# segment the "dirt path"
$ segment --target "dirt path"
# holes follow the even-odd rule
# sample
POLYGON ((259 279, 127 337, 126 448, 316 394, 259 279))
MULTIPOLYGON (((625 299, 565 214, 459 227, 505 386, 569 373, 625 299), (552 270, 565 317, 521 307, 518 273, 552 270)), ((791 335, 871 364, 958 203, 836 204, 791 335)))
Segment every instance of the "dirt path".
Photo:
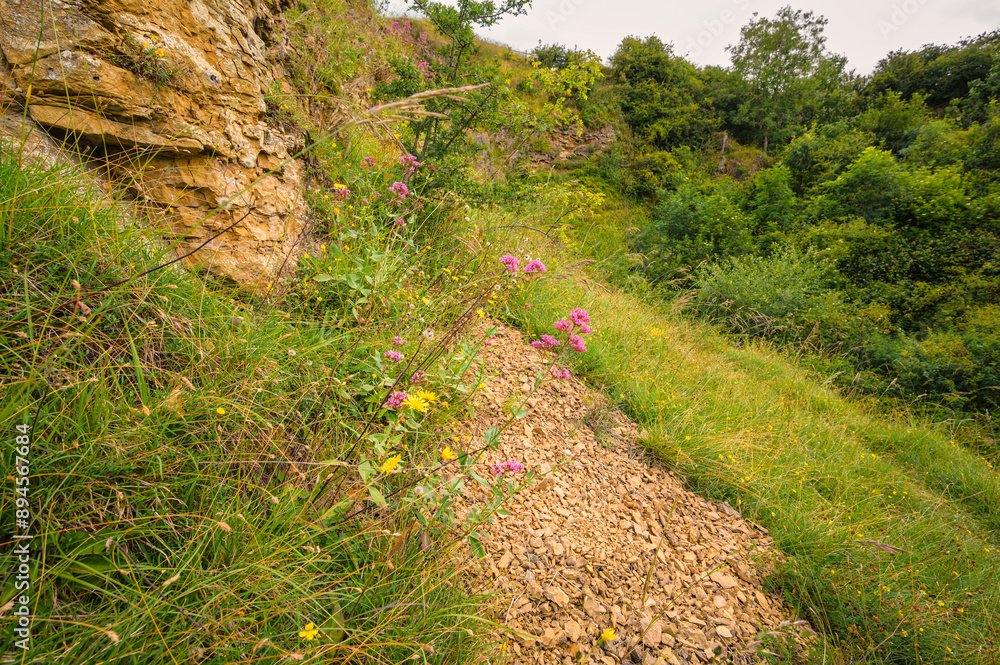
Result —
MULTIPOLYGON (((494 519, 483 531, 487 557, 476 572, 488 586, 497 589, 505 607, 497 621, 528 637, 507 636, 498 649, 510 651, 514 663, 581 663, 616 663, 630 659, 636 663, 752 662, 748 646, 761 632, 778 629, 791 630, 789 613, 780 600, 762 592, 759 577, 773 556, 767 531, 742 519, 730 505, 710 502, 685 489, 680 479, 637 446, 638 428, 623 415, 608 408, 603 397, 574 378, 548 381, 528 400, 529 414, 508 428, 497 451, 490 452, 478 472, 492 479, 490 465, 513 459, 546 475, 505 505, 512 514, 494 519), (598 645, 598 638, 609 627, 614 629, 618 639, 598 645)), ((477 419, 455 434, 480 439, 484 430, 505 420, 503 409, 531 391, 537 370, 544 369, 541 353, 530 347, 519 331, 502 326, 482 355, 489 378, 477 399, 477 419)), ((467 507, 486 496, 477 488, 468 494, 467 507)))

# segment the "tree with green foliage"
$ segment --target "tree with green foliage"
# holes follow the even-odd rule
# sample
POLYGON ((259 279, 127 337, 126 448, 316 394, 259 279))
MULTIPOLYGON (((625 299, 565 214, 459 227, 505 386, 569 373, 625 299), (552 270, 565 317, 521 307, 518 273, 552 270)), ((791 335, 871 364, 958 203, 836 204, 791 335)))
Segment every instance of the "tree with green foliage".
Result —
POLYGON ((710 105, 702 96, 703 87, 696 68, 681 57, 673 54, 671 46, 652 36, 644 40, 631 36, 624 39, 611 59, 614 79, 623 84, 622 111, 626 121, 640 142, 660 150, 702 142, 718 129, 719 122, 710 105))
POLYGON ((742 30, 740 42, 727 48, 732 54, 733 71, 746 83, 745 100, 739 105, 737 120, 753 128, 766 153, 769 145, 784 144, 799 132, 806 123, 832 116, 847 103, 849 77, 844 70, 846 57, 827 52, 823 30, 827 22, 824 17, 786 7, 778 11, 774 19, 754 17, 742 30))
MULTIPOLYGON (((426 106, 433 113, 416 124, 409 139, 412 143, 411 152, 422 160, 429 157, 440 160, 462 145, 462 139, 473 126, 480 125, 493 128, 502 120, 500 116, 510 100, 511 91, 500 72, 498 63, 477 63, 473 60, 476 50, 475 28, 488 28, 505 17, 523 15, 532 0, 458 0, 453 5, 431 0, 410 0, 409 9, 422 13, 447 40, 440 52, 443 64, 433 69, 433 77, 419 88, 434 87, 441 88, 483 84, 487 86, 469 94, 462 100, 442 98, 430 100, 426 106)), ((523 114, 517 114, 516 122, 524 121, 523 114)))
POLYGON ((409 5, 410 9, 422 13, 448 41, 442 52, 447 62, 442 74, 443 82, 460 86, 463 72, 467 71, 468 61, 476 44, 475 27, 489 28, 507 16, 518 16, 526 13, 532 0, 456 0, 453 4, 426 0, 410 0, 409 5))
POLYGON ((879 62, 863 89, 864 95, 870 99, 876 99, 886 92, 894 91, 905 101, 918 94, 923 95, 929 108, 943 112, 951 103, 961 103, 979 83, 979 91, 983 91, 982 85, 990 76, 991 68, 996 66, 1000 44, 1000 30, 963 40, 953 46, 929 44, 916 51, 909 52, 901 49, 890 53, 879 62))

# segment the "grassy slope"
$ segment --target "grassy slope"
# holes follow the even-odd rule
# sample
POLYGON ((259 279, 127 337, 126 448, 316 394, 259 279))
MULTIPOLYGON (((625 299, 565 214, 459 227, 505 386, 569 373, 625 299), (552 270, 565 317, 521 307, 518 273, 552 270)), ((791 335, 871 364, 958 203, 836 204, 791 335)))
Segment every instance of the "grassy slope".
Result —
MULTIPOLYGON (((32 434, 29 505, 32 516, 32 658, 70 662, 177 662, 195 653, 211 662, 233 662, 251 653, 261 662, 277 662, 296 652, 309 661, 399 662, 419 653, 429 662, 475 661, 479 638, 470 632, 481 597, 462 588, 451 552, 463 531, 434 530, 434 548, 423 552, 408 511, 366 511, 346 520, 341 501, 363 499, 367 488, 356 475, 327 460, 379 461, 391 453, 358 433, 374 417, 373 434, 395 430, 376 409, 402 369, 380 360, 394 333, 406 337, 405 354, 432 362, 443 346, 414 349, 426 316, 445 338, 455 314, 463 310, 470 280, 444 281, 448 256, 428 259, 410 254, 407 263, 428 273, 419 297, 384 297, 383 317, 334 328, 279 303, 243 302, 239 293, 214 289, 197 275, 169 268, 102 291, 102 286, 143 272, 165 260, 158 243, 148 241, 114 209, 82 191, 70 172, 24 170, 5 156, 0 161, 0 391, 0 426, 13 442, 14 425, 38 421, 32 434), (305 641, 298 634, 310 621, 323 629, 317 640, 305 641), (79 282, 86 310, 73 308, 79 282)), ((433 468, 439 432, 463 404, 457 392, 450 408, 431 409, 418 432, 400 430, 401 469, 433 468)), ((15 494, 6 482, 0 501, 0 543, 12 543, 15 494)), ((435 370, 447 371, 448 358, 429 367, 427 387, 443 393, 455 390, 435 370)), ((368 484, 387 495, 405 476, 376 475, 368 484)), ((0 463, 1 477, 16 475, 14 447, 4 446, 0 463)), ((7 612, 0 621, 0 645, 9 646, 15 619, 7 612)), ((0 606, 13 597, 13 578, 5 573, 0 606)), ((17 565, 7 546, 0 564, 6 572, 17 565)))
POLYGON ((739 505, 744 514, 768 527, 788 559, 771 581, 818 626, 826 630, 849 662, 1000 662, 996 637, 1000 627, 1000 480, 990 467, 942 434, 904 416, 890 418, 840 396, 778 352, 760 344, 738 348, 710 330, 685 322, 665 309, 620 292, 584 290, 568 282, 550 282, 522 318, 539 333, 576 306, 588 308, 598 333, 587 342, 591 353, 582 368, 593 381, 602 385, 648 429, 647 445, 704 493, 739 505))

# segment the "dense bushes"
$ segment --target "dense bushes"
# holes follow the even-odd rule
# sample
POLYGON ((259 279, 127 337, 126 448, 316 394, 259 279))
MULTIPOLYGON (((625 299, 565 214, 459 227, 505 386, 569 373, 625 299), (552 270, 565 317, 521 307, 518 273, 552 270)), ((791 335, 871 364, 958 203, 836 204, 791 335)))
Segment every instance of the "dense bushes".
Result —
POLYGON ((843 318, 843 306, 839 294, 829 289, 834 267, 832 261, 818 257, 812 252, 801 252, 789 245, 769 257, 747 256, 713 264, 698 272, 695 280, 697 308, 709 317, 743 333, 762 336, 779 336, 792 339, 804 339, 820 326, 833 331, 843 318))

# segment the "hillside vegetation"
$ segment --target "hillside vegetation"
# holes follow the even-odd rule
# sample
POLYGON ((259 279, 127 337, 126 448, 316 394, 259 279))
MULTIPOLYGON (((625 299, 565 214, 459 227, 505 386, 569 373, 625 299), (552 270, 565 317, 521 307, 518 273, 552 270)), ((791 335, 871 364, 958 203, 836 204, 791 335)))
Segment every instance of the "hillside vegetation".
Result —
MULTIPOLYGON (((178 267, 155 234, 158 216, 86 185, 75 168, 31 165, 7 144, 0 159, 0 423, 16 444, 1 449, 0 543, 24 532, 17 509, 30 511, 32 649, 3 651, 2 662, 140 663, 181 662, 501 663, 494 596, 472 583, 463 564, 483 552, 477 530, 515 489, 477 474, 476 462, 499 441, 500 427, 473 442, 453 438, 455 422, 476 417, 470 399, 484 386, 474 363, 483 344, 469 324, 490 315, 541 336, 572 308, 586 308, 595 331, 565 365, 597 386, 644 428, 647 447, 702 494, 728 502, 772 534, 784 557, 767 583, 821 634, 809 648, 763 635, 754 658, 773 663, 1000 663, 1000 485, 996 436, 1000 349, 1000 54, 996 32, 958 44, 888 54, 871 77, 855 77, 822 41, 823 18, 789 9, 746 25, 731 68, 695 67, 655 38, 625 38, 607 68, 591 52, 541 45, 530 59, 477 39, 473 31, 528 9, 526 0, 444 3, 412 0, 424 20, 384 17, 364 1, 320 0, 288 8, 281 27, 291 84, 266 99, 270 123, 307 136, 308 203, 313 232, 293 276, 255 294, 178 267), (553 132, 608 127, 619 137, 609 148, 543 169, 530 162, 553 132), (485 485, 494 499, 488 510, 456 514, 456 497, 469 482, 485 485)), ((0 645, 15 643, 18 588, 6 572, 0 592, 0 645)), ((4 549, 3 570, 16 570, 14 547, 4 549)), ((512 405, 508 425, 525 416, 524 406, 512 405)))

